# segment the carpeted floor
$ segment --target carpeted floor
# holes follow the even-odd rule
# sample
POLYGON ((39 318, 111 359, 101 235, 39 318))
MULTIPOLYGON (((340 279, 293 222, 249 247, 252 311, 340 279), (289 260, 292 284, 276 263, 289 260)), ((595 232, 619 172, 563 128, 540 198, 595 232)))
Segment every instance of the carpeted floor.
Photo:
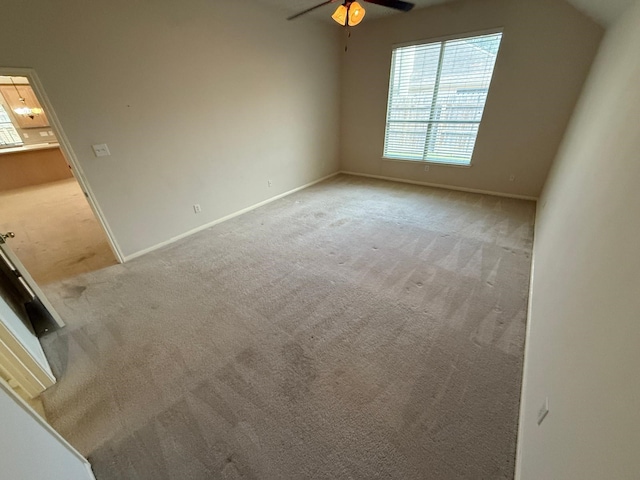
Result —
POLYGON ((9 241, 9 245, 39 285, 44 285, 117 264, 117 260, 111 250, 105 233, 90 207, 77 181, 72 178, 53 182, 10 190, 0 191, 0 232, 14 231, 17 236, 9 241))
POLYGON ((43 396, 51 424, 92 461, 97 479, 507 479, 513 474, 535 204, 531 202, 343 176, 338 176, 135 260, 48 286, 47 293, 69 326, 42 339, 60 382, 43 396))

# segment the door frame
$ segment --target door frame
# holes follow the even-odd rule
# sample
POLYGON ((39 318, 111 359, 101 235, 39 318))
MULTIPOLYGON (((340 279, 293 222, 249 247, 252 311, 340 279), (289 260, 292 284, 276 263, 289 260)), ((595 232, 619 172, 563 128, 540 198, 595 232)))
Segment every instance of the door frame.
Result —
POLYGON ((54 132, 67 162, 69 163, 73 171, 73 176, 80 186, 85 195, 87 201, 106 235, 108 243, 118 263, 124 263, 124 257, 112 231, 96 198, 76 156, 49 99, 39 78, 34 68, 14 67, 0 67, 0 76, 21 76, 27 78, 38 100, 46 112, 50 123, 50 127, 54 132))
POLYGON ((0 379, 17 384, 26 394, 30 398, 35 398, 47 389, 56 383, 56 379, 51 372, 42 367, 39 363, 15 336, 11 330, 0 320, 0 379))

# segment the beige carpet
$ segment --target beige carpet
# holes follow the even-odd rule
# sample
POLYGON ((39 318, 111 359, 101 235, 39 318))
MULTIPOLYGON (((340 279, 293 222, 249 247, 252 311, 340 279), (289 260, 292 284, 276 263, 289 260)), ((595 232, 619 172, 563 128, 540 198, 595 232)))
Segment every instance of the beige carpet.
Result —
POLYGON ((77 181, 73 178, 49 183, 0 192, 0 232, 13 231, 17 237, 8 240, 8 244, 40 286, 50 283, 117 264, 117 260, 111 250, 105 233, 92 211, 77 181))
POLYGON ((530 202, 349 177, 341 175, 133 261, 52 285, 46 291, 69 325, 42 340, 61 382, 45 394, 45 409, 54 426, 92 462, 98 479, 500 479, 513 477, 533 225, 535 205, 530 202))

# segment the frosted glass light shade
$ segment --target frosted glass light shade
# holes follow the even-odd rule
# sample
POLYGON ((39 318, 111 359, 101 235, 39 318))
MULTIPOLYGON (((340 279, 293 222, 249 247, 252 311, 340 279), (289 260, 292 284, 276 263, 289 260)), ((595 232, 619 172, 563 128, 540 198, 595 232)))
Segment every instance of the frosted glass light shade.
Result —
POLYGON ((354 1, 350 6, 348 15, 349 19, 349 26, 355 26, 359 24, 363 19, 365 15, 366 11, 359 3, 354 1))
POLYGON ((347 12, 348 14, 347 9, 344 5, 340 5, 336 10, 332 16, 332 17, 336 22, 342 26, 346 26, 347 12))
POLYGON ((341 5, 337 8, 332 17, 336 22, 342 26, 356 26, 361 22, 365 15, 365 10, 359 3, 354 1, 347 6, 341 5))

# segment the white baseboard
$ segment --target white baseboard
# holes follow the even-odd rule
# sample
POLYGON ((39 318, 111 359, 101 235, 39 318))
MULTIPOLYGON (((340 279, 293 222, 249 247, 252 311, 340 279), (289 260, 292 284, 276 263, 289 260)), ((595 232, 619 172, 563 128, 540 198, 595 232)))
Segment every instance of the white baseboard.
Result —
POLYGON ((416 181, 392 177, 381 176, 348 171, 341 171, 340 173, 348 175, 364 177, 390 181, 411 184, 438 188, 459 191, 497 196, 511 198, 535 201, 537 201, 538 197, 536 197, 498 192, 462 187, 440 184, 416 181))
MULTIPOLYGON (((532 406, 525 404, 524 398, 525 392, 528 392, 528 376, 526 376, 528 370, 530 355, 530 342, 532 326, 532 317, 533 291, 535 275, 535 261, 536 257, 535 250, 535 238, 536 234, 534 226, 534 248, 532 249, 531 268, 530 272, 528 298, 526 327, 525 330, 524 351, 522 373, 523 373, 520 394, 520 403, 518 421, 518 428, 516 446, 516 454, 514 480, 520 480, 522 477, 523 431, 523 427, 526 416, 526 409, 532 406)), ((536 215, 534 225, 538 225, 538 219, 541 206, 539 203, 536 209, 536 215)))
POLYGON ((199 232, 248 212, 304 189, 342 173, 338 171, 314 181, 288 191, 269 198, 265 200, 208 223, 204 224, 172 238, 124 257, 125 262, 129 261, 156 250, 199 232))
POLYGON ((182 239, 223 222, 248 212, 284 197, 333 177, 339 174, 343 174, 377 179, 411 184, 445 189, 498 196, 512 198, 537 201, 536 197, 502 193, 469 188, 415 181, 397 178, 346 171, 338 171, 314 181, 260 202, 208 223, 202 225, 172 238, 124 257, 124 262, 129 261, 146 254, 171 244, 182 239))

